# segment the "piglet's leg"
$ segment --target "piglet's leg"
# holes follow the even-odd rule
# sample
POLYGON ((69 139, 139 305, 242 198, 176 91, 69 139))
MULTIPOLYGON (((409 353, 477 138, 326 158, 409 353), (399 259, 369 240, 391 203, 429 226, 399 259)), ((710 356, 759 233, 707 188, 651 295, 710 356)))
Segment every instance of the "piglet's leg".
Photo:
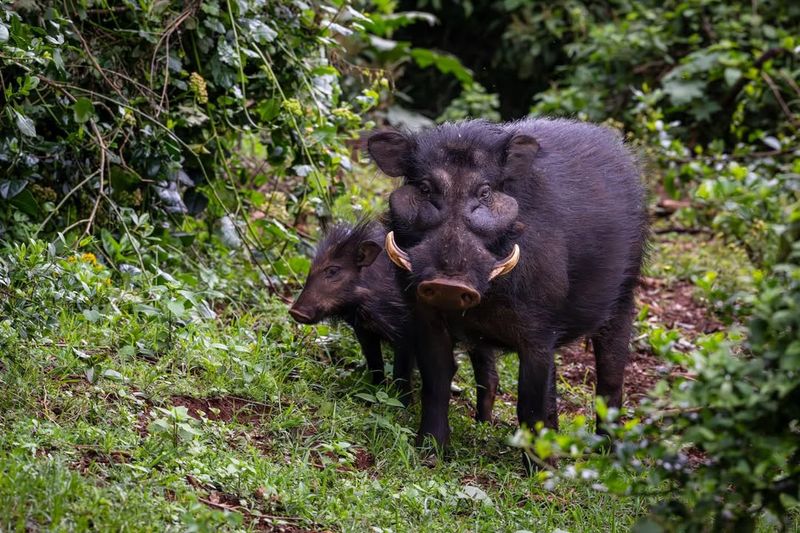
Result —
POLYGON ((393 380, 395 387, 400 391, 400 399, 406 407, 411 402, 411 382, 413 369, 415 360, 413 343, 408 339, 404 339, 394 343, 394 363, 393 380))
POLYGON ((491 421, 493 405, 495 400, 499 380, 496 368, 496 351, 490 347, 483 345, 477 345, 469 351, 470 360, 472 364, 477 386, 477 397, 476 420, 480 422, 491 421))
POLYGON ((380 337, 360 327, 354 328, 357 340, 359 341, 363 353, 365 357, 368 369, 370 373, 372 383, 377 385, 383 383, 385 378, 384 373, 384 365, 380 342, 380 337))

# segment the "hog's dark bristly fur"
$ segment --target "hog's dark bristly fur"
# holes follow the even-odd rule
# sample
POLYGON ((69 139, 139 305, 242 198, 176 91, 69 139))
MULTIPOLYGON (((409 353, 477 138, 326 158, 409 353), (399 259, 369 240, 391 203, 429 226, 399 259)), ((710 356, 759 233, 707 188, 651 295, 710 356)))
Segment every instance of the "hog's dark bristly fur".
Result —
POLYGON ((648 231, 644 191, 637 162, 618 132, 599 126, 567 120, 527 119, 500 125, 478 120, 450 123, 415 134, 392 131, 377 131, 366 139, 367 150, 386 175, 404 177, 404 184, 390 196, 390 228, 411 262, 411 272, 404 273, 408 299, 414 310, 414 327, 418 332, 418 364, 423 380, 423 410, 419 438, 429 434, 442 444, 448 439, 447 408, 453 341, 463 339, 489 343, 518 352, 520 360, 518 415, 520 423, 532 428, 538 420, 557 428, 553 349, 584 335, 591 337, 597 366, 597 391, 613 407, 621 406, 623 376, 628 354, 633 308, 633 291, 639 276, 648 231), (492 279, 490 273, 506 262, 515 243, 522 251, 517 265, 506 275, 492 279))
POLYGON ((354 225, 341 224, 331 228, 318 245, 304 288, 289 311, 295 320, 304 323, 315 323, 325 319, 343 320, 352 327, 361 347, 374 385, 384 382, 384 368, 381 341, 390 341, 395 351, 394 377, 403 394, 404 401, 409 402, 410 379, 413 368, 413 355, 406 335, 410 318, 407 304, 396 282, 396 274, 383 249, 386 231, 380 222, 364 219, 354 225))
MULTIPOLYGON (((352 327, 364 327, 381 336, 383 340, 394 341, 406 329, 410 318, 409 308, 402 292, 398 286, 393 266, 384 253, 380 253, 371 265, 361 269, 348 291, 342 291, 338 303, 327 318, 342 320, 352 327)), ((337 224, 328 231, 317 246, 311 269, 332 257, 344 257, 356 250, 359 244, 366 241, 376 242, 383 246, 386 231, 380 222, 369 219, 363 219, 354 225, 348 224, 337 224)))

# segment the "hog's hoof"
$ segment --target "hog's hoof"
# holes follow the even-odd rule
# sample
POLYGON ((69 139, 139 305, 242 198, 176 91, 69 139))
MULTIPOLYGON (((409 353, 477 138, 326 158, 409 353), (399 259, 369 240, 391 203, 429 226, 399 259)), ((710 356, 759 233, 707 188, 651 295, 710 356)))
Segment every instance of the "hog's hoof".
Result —
POLYGON ((421 449, 422 453, 434 454, 439 456, 443 456, 449 439, 449 427, 447 432, 442 432, 435 434, 432 432, 420 431, 417 436, 415 442, 416 447, 421 449))
POLYGON ((440 461, 440 457, 435 453, 428 453, 422 457, 421 462, 422 466, 431 469, 435 468, 440 461))

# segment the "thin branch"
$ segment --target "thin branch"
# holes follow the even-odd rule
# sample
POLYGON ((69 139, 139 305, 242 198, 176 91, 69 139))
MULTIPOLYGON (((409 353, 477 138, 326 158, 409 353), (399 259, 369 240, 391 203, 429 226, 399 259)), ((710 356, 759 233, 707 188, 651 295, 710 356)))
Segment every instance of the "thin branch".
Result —
POLYGON ((800 87, 797 82, 792 77, 788 75, 781 69, 779 72, 781 76, 794 91, 800 96, 800 87))
MULTIPOLYGON (((70 18, 70 22, 73 30, 81 42, 83 48, 87 56, 97 71, 120 98, 124 98, 124 96, 117 85, 113 83, 111 79, 106 76, 104 69, 99 64, 92 53, 90 48, 83 36, 81 32, 70 18)), ((68 10, 65 2, 63 5, 65 12, 68 10)))
POLYGON ((694 228, 672 227, 668 227, 666 228, 660 228, 653 231, 653 233, 658 234, 678 233, 679 234, 704 234, 713 235, 714 232, 706 228, 694 228))
MULTIPOLYGON (((747 84, 750 80, 744 76, 741 76, 730 90, 723 100, 722 105, 723 109, 727 108, 732 105, 739 93, 747 84)), ((763 53, 754 63, 754 68, 760 70, 767 61, 787 51, 787 50, 781 47, 775 47, 777 48, 772 48, 763 53)))
POLYGON ((65 195, 62 199, 51 212, 47 216, 34 233, 34 237, 37 236, 54 215, 58 212, 65 202, 76 192, 92 179, 96 174, 96 172, 88 175, 84 180, 79 183, 65 195))
POLYGON ((199 2, 194 1, 189 5, 169 23, 160 37, 155 46, 151 60, 150 69, 150 75, 151 85, 155 80, 155 74, 158 51, 161 49, 162 43, 166 43, 164 80, 161 97, 160 101, 155 113, 156 117, 159 116, 166 100, 166 95, 169 77, 169 40, 172 34, 189 18, 194 14, 199 6, 199 2))
POLYGON ((105 196, 105 178, 106 156, 107 147, 94 120, 90 120, 90 124, 98 141, 100 149, 100 162, 98 170, 99 174, 99 191, 85 229, 82 236, 88 235, 94 222, 100 202, 105 196))
POLYGON ((800 125, 800 121, 792 112, 782 97, 779 88, 772 78, 767 73, 762 71, 761 74, 762 77, 770 88, 779 105, 789 121, 796 126, 800 125))

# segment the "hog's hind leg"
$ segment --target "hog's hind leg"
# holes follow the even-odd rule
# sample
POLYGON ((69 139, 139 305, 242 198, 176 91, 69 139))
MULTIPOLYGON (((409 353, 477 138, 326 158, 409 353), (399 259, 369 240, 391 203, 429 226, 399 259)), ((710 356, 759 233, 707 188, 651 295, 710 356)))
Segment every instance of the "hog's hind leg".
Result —
MULTIPOLYGON (((608 406, 619 409, 622 405, 623 395, 624 375, 630 352, 630 342, 634 307, 632 290, 619 303, 615 313, 598 333, 591 337, 595 357, 597 381, 596 394, 602 396, 608 406)), ((600 435, 608 435, 598 416, 596 433, 600 435)))
MULTIPOLYGON (((522 347, 519 352, 519 358, 520 366, 518 384, 518 397, 517 412, 519 423, 534 431, 537 423, 541 421, 547 427, 554 430, 558 430, 558 423, 556 393, 554 351, 554 342, 522 347)), ((524 451, 522 461, 525 468, 529 473, 538 467, 524 451)))

